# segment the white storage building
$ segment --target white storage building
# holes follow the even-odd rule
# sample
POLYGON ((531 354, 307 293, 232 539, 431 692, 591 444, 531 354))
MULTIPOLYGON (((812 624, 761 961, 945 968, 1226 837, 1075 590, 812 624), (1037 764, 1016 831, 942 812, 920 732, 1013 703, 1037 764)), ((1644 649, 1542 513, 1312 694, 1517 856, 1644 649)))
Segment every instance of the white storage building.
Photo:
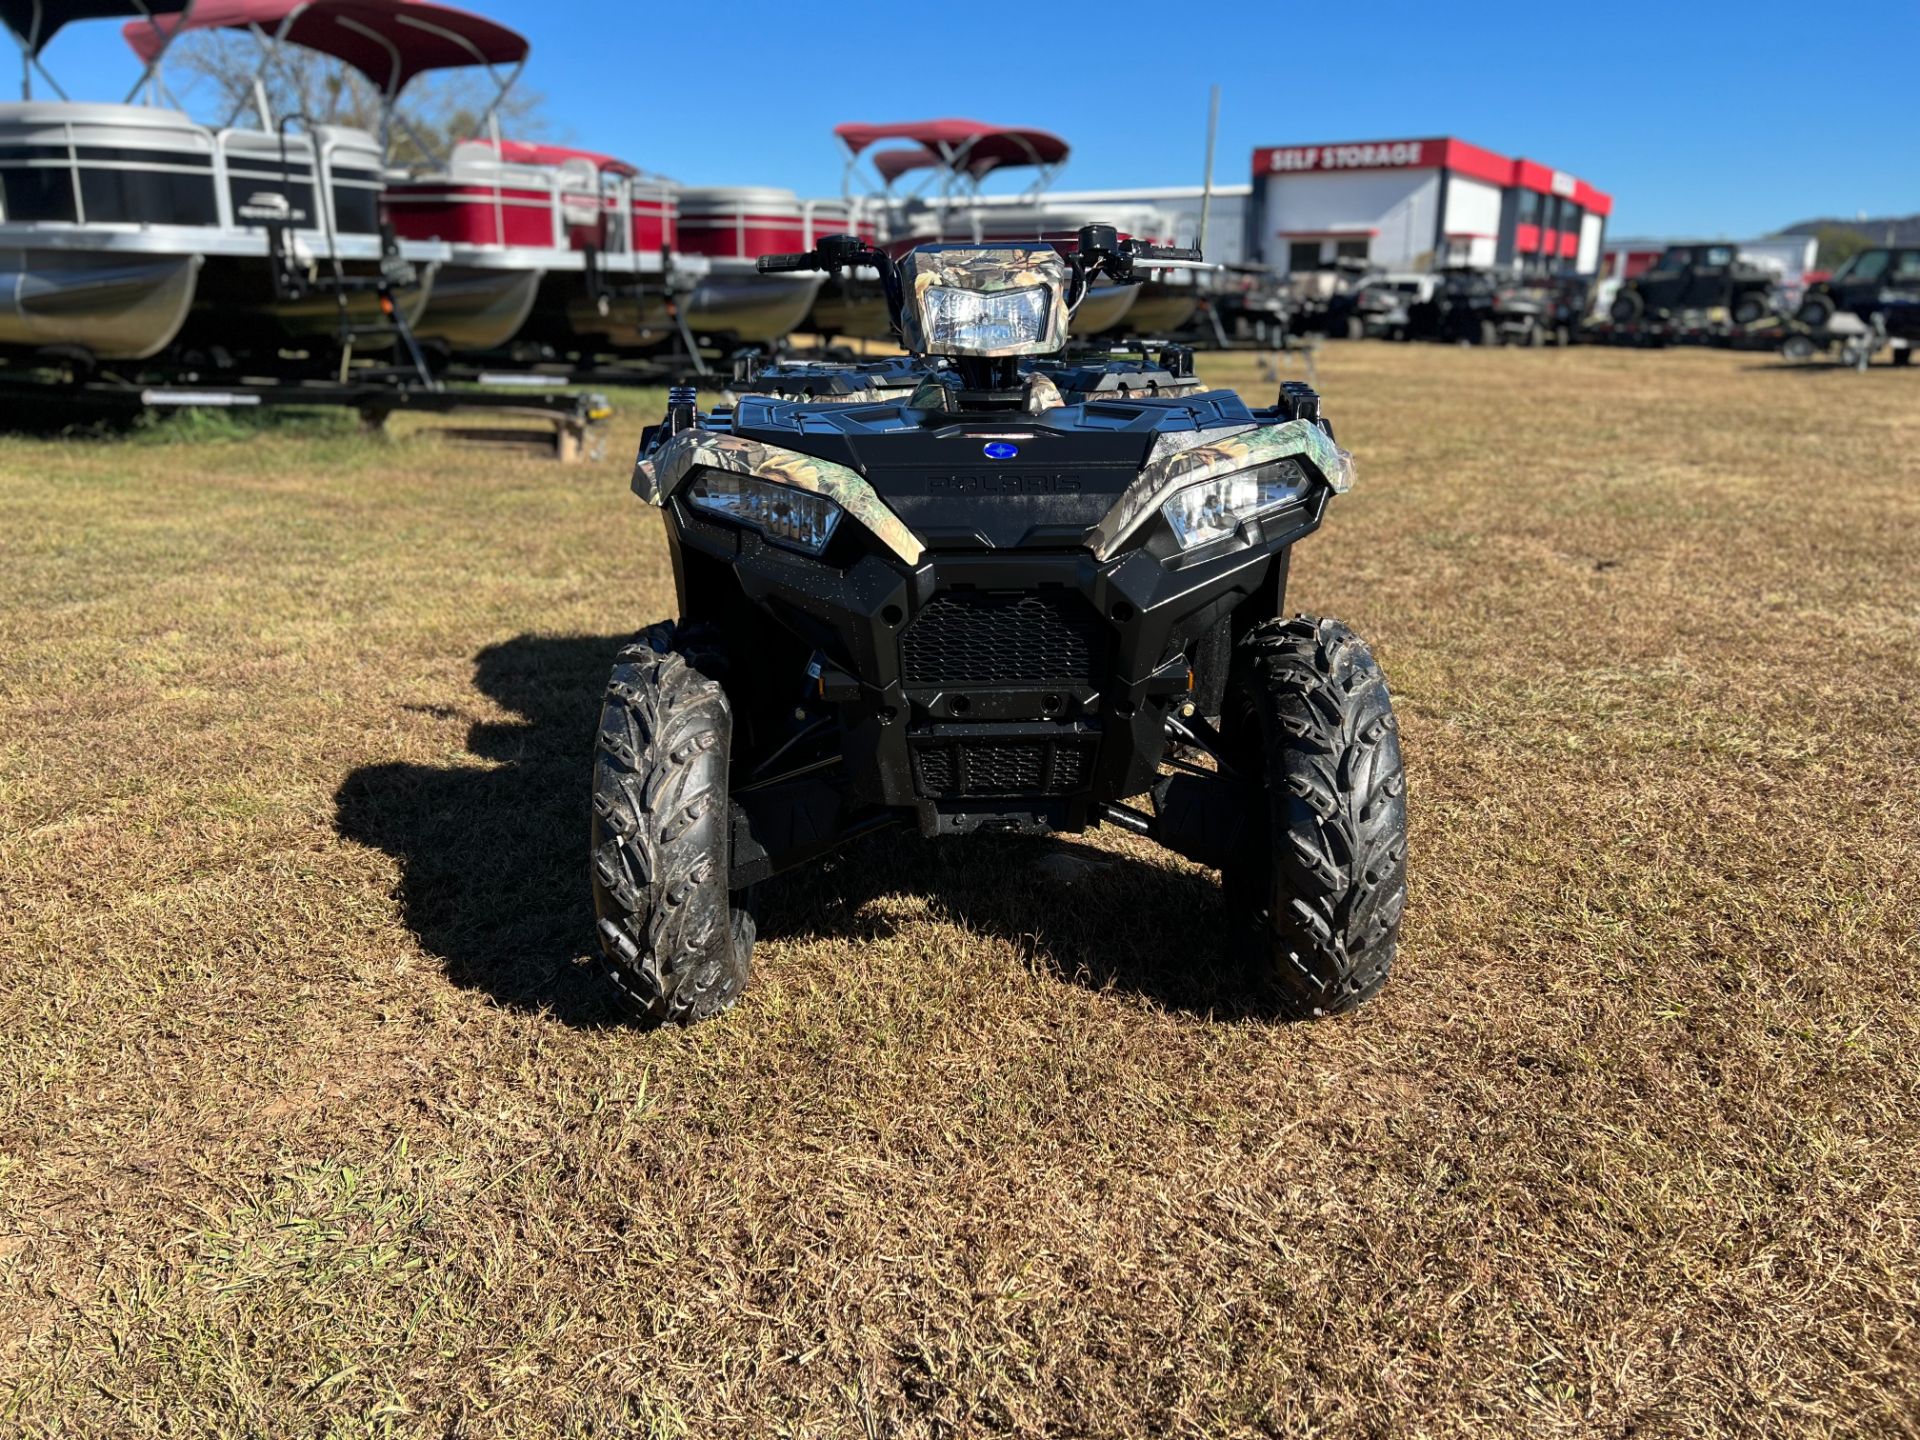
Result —
POLYGON ((1255 151, 1248 209, 1250 251, 1269 265, 1289 273, 1319 269, 1341 258, 1359 259, 1385 270, 1422 271, 1448 264, 1511 268, 1528 273, 1597 272, 1613 198, 1570 174, 1524 159, 1512 159, 1454 138, 1265 146, 1255 151))

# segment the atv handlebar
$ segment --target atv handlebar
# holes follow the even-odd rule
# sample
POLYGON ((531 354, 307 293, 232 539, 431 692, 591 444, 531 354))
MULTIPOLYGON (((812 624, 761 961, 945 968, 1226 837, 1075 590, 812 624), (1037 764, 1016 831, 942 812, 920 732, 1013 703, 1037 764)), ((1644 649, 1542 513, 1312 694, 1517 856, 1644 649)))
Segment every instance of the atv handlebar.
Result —
POLYGON ((810 271, 822 268, 814 252, 787 254, 770 254, 757 257, 756 266, 758 273, 810 271))
POLYGON ((1070 297, 1070 308, 1075 308, 1094 278, 1101 275, 1118 284, 1139 284, 1146 278, 1144 271, 1165 266, 1184 266, 1202 264, 1202 253, 1196 248, 1161 246, 1133 238, 1121 240, 1115 227, 1096 224, 1082 227, 1078 234, 1075 252, 1067 258, 1075 273, 1077 296, 1070 297))
POLYGON ((866 245, 856 237, 842 234, 824 237, 815 249, 806 252, 764 255, 755 262, 759 273, 767 273, 823 270, 831 272, 863 266, 878 269, 884 276, 892 270, 892 259, 883 252, 866 245))
MULTIPOLYGON (((1148 269, 1197 266, 1204 262, 1199 248, 1163 246, 1132 238, 1122 240, 1112 225, 1092 224, 1079 229, 1075 250, 1065 256, 1071 275, 1066 300, 1069 314, 1077 309, 1095 278, 1103 275, 1116 284, 1129 285, 1144 282, 1148 269)), ((837 275, 860 267, 872 268, 879 273, 895 331, 900 331, 904 299, 897 262, 886 252, 869 246, 855 236, 842 234, 824 237, 812 251, 762 255, 755 261, 758 274, 822 271, 837 275)))
POLYGON ((1202 252, 1197 248, 1154 245, 1135 240, 1126 241, 1131 256, 1136 259, 1159 260, 1196 264, 1203 263, 1202 252))

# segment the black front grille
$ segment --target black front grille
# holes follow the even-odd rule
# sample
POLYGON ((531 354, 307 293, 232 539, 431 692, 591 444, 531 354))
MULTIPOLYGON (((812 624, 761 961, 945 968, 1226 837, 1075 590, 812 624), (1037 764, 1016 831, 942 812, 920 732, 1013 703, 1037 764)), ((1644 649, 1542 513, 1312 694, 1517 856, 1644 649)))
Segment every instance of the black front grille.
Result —
POLYGON ((903 633, 901 655, 904 684, 913 689, 977 686, 1098 686, 1106 657, 1107 631, 1096 611, 1076 592, 1003 593, 955 590, 939 593, 903 633))
POLYGON ((925 799, 996 796, 1054 796, 1070 794, 1084 787, 1089 753, 1085 740, 972 740, 921 745, 914 750, 918 793, 925 799))

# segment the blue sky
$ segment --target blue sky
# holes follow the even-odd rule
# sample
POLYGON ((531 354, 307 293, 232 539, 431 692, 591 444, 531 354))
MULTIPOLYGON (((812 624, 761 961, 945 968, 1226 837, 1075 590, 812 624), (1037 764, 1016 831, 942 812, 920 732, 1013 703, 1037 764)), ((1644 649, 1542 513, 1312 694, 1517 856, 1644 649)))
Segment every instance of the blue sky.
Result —
MULTIPOLYGON (((1199 183, 1209 85, 1224 86, 1218 178, 1244 182, 1255 145, 1452 135, 1571 172, 1616 195, 1613 233, 1749 236, 1815 214, 1920 213, 1920 141, 1911 58, 1920 48, 1920 2, 1897 0, 1826 11, 1802 4, 1480 7, 1380 4, 1358 12, 1279 4, 1005 5, 1002 33, 989 33, 990 4, 933 3, 667 5, 636 0, 465 0, 534 40, 526 83, 545 95, 553 134, 696 184, 765 183, 826 195, 839 192, 842 160, 830 130, 836 122, 956 115, 1057 130, 1075 146, 1062 188, 1199 183)), ((118 99, 135 73, 113 24, 73 28, 47 56, 72 95, 118 99)))

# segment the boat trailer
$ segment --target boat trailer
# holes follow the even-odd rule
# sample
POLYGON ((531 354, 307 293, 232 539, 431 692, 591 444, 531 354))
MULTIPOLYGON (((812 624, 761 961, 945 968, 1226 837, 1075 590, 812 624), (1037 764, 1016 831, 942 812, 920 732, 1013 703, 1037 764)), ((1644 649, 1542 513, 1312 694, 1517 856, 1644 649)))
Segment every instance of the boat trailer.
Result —
POLYGON ((146 414, 190 409, 259 410, 275 407, 344 409, 354 411, 368 431, 381 431, 394 413, 446 416, 483 416, 490 420, 537 421, 541 425, 446 427, 439 432, 465 442, 530 447, 565 464, 604 455, 606 423, 613 413, 607 398, 596 392, 524 393, 430 387, 374 373, 344 380, 156 380, 151 382, 93 379, 59 382, 0 372, 0 429, 28 420, 35 430, 101 423, 129 423, 146 414))

